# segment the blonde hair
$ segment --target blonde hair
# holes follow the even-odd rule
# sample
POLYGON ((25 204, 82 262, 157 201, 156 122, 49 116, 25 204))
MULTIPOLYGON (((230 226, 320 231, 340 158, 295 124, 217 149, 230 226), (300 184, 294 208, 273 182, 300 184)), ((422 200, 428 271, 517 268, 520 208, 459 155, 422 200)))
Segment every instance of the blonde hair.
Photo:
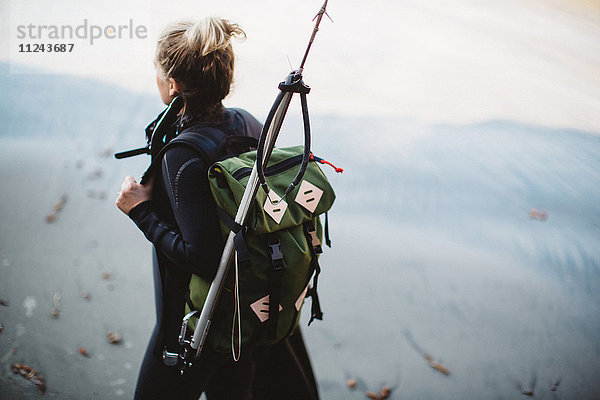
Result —
POLYGON ((180 93, 184 99, 186 117, 208 121, 216 119, 222 110, 221 101, 228 95, 233 78, 234 66, 234 55, 231 43, 233 37, 246 38, 245 33, 238 25, 227 20, 214 17, 209 17, 197 22, 179 22, 168 26, 162 33, 158 41, 155 59, 159 72, 165 80, 172 78, 176 80, 180 87, 180 93))

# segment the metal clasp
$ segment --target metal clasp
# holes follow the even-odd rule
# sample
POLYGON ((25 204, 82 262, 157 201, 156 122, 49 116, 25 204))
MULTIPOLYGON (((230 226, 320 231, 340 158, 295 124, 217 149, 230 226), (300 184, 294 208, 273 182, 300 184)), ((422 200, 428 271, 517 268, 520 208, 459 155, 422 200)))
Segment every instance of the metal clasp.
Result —
POLYGON ((169 352, 166 347, 163 350, 162 357, 164 365, 171 367, 180 366, 180 373, 182 376, 186 368, 192 367, 193 353, 191 350, 191 336, 188 337, 187 333, 189 320, 200 311, 194 310, 189 313, 184 317, 178 339, 179 343, 182 347, 182 353, 169 352))
POLYGON ((169 352, 166 347, 163 350, 162 357, 163 361, 166 366, 177 366, 179 362, 180 357, 179 353, 177 353, 169 352))
POLYGON ((183 346, 188 345, 190 344, 190 340, 186 340, 186 337, 188 325, 189 320, 195 315, 199 313, 199 311, 198 310, 194 310, 185 315, 183 319, 179 337, 179 344, 183 346))

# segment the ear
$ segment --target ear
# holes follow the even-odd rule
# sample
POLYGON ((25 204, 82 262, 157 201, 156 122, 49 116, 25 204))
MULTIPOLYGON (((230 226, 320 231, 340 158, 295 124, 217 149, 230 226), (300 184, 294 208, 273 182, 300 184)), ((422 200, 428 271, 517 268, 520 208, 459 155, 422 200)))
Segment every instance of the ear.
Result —
POLYGON ((180 90, 180 87, 178 82, 173 78, 169 78, 168 83, 169 81, 169 96, 174 96, 178 94, 180 90))

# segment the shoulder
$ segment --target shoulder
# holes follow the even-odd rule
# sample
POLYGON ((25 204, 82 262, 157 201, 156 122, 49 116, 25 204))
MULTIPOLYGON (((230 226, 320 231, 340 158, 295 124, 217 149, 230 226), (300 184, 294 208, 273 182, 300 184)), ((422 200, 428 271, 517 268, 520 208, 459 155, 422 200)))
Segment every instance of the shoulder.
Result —
POLYGON ((238 135, 249 136, 258 138, 262 130, 262 124, 251 114, 247 111, 243 109, 239 108, 230 108, 226 110, 232 115, 232 124, 238 135))
POLYGON ((249 123, 256 123, 260 124, 256 118, 250 113, 244 109, 240 108, 228 108, 227 110, 235 114, 237 118, 239 118, 249 123))
POLYGON ((165 155, 169 153, 170 157, 185 158, 196 157, 201 158, 208 163, 217 156, 220 143, 225 139, 226 134, 219 130, 211 127, 203 126, 202 127, 192 126, 172 140, 167 146, 165 155))
POLYGON ((200 169, 206 169, 207 165, 203 156, 195 149, 189 146, 181 145, 175 145, 168 148, 164 153, 162 160, 162 164, 163 170, 172 171, 179 171, 185 168, 200 169))
POLYGON ((174 193, 180 191, 182 182, 200 183, 205 175, 207 177, 208 164, 199 153, 190 147, 184 146, 174 146, 167 149, 162 158, 161 163, 162 176, 165 183, 174 193))

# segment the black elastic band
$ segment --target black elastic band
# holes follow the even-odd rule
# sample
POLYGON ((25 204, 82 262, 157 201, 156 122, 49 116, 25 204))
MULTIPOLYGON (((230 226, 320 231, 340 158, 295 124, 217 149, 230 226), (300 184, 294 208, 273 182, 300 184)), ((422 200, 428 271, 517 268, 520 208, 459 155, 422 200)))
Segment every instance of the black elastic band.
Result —
POLYGON ((325 221, 324 230, 325 242, 327 246, 331 248, 331 242, 329 234, 329 225, 328 212, 326 212, 325 215, 325 221))
POLYGON ((241 231, 242 227, 243 226, 237 223, 236 223, 232 217, 220 207, 216 207, 218 217, 222 221, 224 225, 236 234, 241 231))
POLYGON ((245 230, 243 226, 235 222, 234 219, 221 208, 217 206, 217 214, 224 225, 236 234, 234 238, 234 247, 237 253, 238 261, 239 264, 250 262, 250 256, 248 248, 245 240, 244 235, 245 230))
POLYGON ((197 310, 197 309, 193 303, 190 296, 190 291, 188 290, 185 297, 186 303, 191 311, 193 311, 197 310))
POLYGON ((244 234, 245 230, 243 229, 236 233, 234 240, 234 247, 237 253, 238 264, 250 263, 250 255, 245 239, 244 234))
POLYGON ((266 334, 268 340, 274 340, 277 336, 277 327, 279 312, 279 304, 281 289, 281 284, 285 268, 285 262, 281 253, 279 237, 274 233, 268 235, 268 242, 271 254, 272 267, 269 286, 269 318, 267 321, 266 334))
POLYGON ((322 320, 323 316, 322 309, 321 311, 320 303, 316 289, 313 287, 309 290, 307 295, 311 297, 312 301, 311 308, 311 317, 308 323, 309 326, 315 319, 322 320))

